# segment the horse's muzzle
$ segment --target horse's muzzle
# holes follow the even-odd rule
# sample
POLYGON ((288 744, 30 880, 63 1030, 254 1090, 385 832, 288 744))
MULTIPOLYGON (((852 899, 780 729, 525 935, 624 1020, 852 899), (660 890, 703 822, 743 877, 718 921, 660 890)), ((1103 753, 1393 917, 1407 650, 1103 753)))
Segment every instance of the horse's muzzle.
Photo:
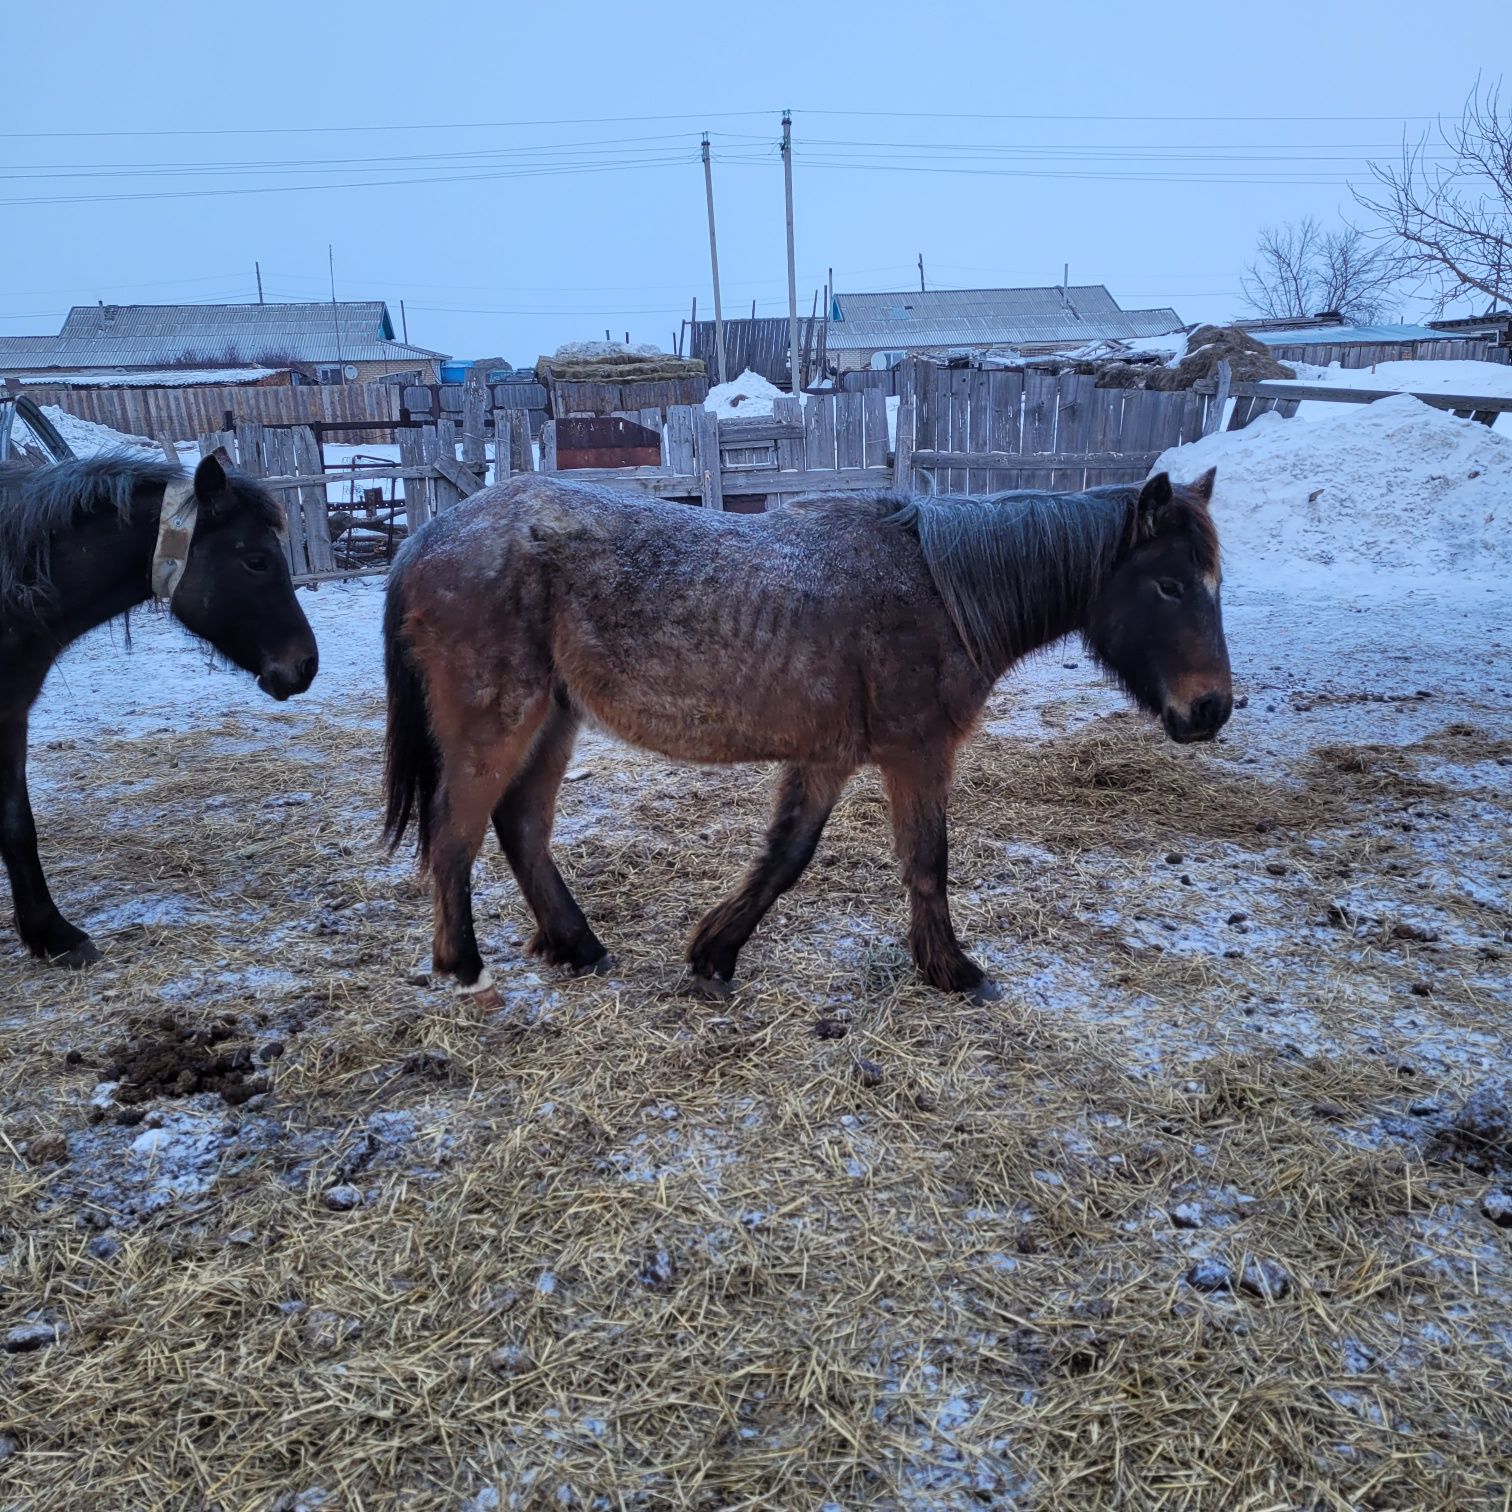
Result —
POLYGON ((318 654, 312 653, 288 659, 272 660, 266 663, 257 679, 258 686, 276 700, 282 701, 302 693, 310 687, 318 671, 318 654))
POLYGON ((1179 743, 1189 743, 1214 739, 1232 713, 1232 695, 1225 692, 1209 692, 1195 699, 1183 710, 1172 704, 1166 704, 1163 715, 1163 723, 1169 738, 1179 743))

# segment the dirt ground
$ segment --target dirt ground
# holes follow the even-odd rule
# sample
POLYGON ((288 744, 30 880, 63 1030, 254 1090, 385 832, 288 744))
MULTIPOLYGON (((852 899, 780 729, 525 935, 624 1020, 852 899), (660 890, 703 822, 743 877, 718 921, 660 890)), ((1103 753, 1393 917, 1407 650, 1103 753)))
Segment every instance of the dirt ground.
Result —
POLYGON ((522 959, 528 921, 498 854, 478 866, 479 931, 505 1006, 484 1016, 428 980, 429 901, 410 864, 377 844, 379 698, 374 589, 327 589, 309 599, 325 662, 315 694, 279 708, 149 619, 129 657, 104 638, 68 661, 34 721, 33 788, 53 890, 107 953, 95 971, 72 977, 0 952, 0 1508, 1060 1508, 1504 1508, 1512 1427, 1512 1021, 1511 1017, 1512 658, 1503 595, 1231 596, 1228 624, 1242 706, 1216 747, 1173 748, 1104 685, 1073 642, 1006 682, 963 762, 951 819, 958 929, 1007 990, 982 1008, 921 989, 899 945, 904 914, 876 780, 852 783, 812 870, 754 938, 728 1004, 679 993, 681 943, 752 854, 773 774, 684 770, 590 736, 562 794, 558 861, 618 964, 609 976, 567 981, 522 959))

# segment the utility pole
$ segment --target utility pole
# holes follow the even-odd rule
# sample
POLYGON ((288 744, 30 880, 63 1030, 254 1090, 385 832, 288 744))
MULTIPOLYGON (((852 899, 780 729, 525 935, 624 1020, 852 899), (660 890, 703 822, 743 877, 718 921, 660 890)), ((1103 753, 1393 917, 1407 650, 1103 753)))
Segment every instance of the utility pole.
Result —
POLYGON ((706 131, 702 136, 701 154, 705 178, 715 318, 716 349, 719 381, 724 384, 728 380, 722 318, 721 292, 718 266, 710 146, 706 131))
POLYGON ((260 270, 260 261, 254 263, 259 306, 264 303, 263 287, 260 270))
POLYGON ((328 263, 330 274, 331 297, 337 356, 337 361, 342 371, 342 381, 345 382, 344 363, 341 342, 341 334, 334 276, 334 259, 333 246, 328 243, 328 263))
POLYGON ((401 318, 402 336, 404 344, 408 345, 407 326, 407 317, 405 309, 405 303, 403 299, 400 300, 401 312, 401 318))
POLYGON ((921 292, 926 292, 925 273, 923 256, 921 251, 918 258, 918 266, 921 292))
POLYGON ((786 229, 790 339, 789 343, 792 392, 796 395, 801 392, 801 378, 798 349, 798 327, 794 241, 794 223, 792 175, 791 113, 785 109, 782 119, 783 130, 781 151, 783 159, 786 206, 786 229))

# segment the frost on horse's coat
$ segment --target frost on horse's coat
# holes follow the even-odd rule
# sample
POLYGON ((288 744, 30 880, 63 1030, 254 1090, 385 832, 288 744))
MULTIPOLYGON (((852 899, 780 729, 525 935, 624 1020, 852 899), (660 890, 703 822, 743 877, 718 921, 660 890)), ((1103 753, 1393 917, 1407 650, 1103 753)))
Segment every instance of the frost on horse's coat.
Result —
POLYGON ((1023 492, 986 500, 906 499, 884 494, 818 496, 759 517, 706 511, 594 485, 532 474, 482 492, 430 522, 402 549, 390 578, 385 630, 389 690, 388 833, 396 844, 413 817, 434 878, 435 964, 470 987, 483 971, 470 916, 469 871, 490 818, 539 925, 530 950, 548 960, 584 970, 606 954, 551 861, 548 845, 556 792, 585 715, 631 743, 696 762, 782 761, 785 768, 764 852, 739 889, 700 923, 689 950, 695 976, 727 983, 742 945, 776 897, 799 878, 849 774, 865 763, 882 769, 911 906, 910 945, 925 979, 946 990, 977 990, 983 975, 957 943, 946 906, 945 804, 956 748, 973 728, 992 685, 1021 655, 1075 630, 1175 739, 1211 738, 1229 714, 1229 675, 1218 601, 1200 582, 1218 571, 1217 538, 1207 509, 1212 479, 1175 491, 1166 479, 1069 495, 1023 492))

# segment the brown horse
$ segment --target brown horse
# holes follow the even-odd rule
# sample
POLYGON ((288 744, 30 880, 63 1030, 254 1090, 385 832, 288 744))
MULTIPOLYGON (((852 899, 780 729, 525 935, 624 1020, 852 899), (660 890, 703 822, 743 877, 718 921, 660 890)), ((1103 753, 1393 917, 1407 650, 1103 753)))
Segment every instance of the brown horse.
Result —
POLYGON ((490 986, 474 935, 469 878, 490 818, 538 927, 528 949, 548 962, 588 971, 607 957, 548 851, 557 793, 585 715, 631 743, 695 763, 778 761, 785 765, 764 850, 738 889, 699 923, 687 952, 694 978, 718 987, 733 978, 738 952, 777 897, 797 881, 850 774, 863 763, 880 767, 911 904, 911 954, 926 981, 945 991, 982 992, 984 975, 958 943, 947 908, 946 806, 956 749, 972 730, 994 683, 1023 655, 1078 630, 1094 655, 1177 741, 1212 739, 1231 714, 1230 672, 1221 619, 1218 539, 1209 512, 1213 472, 1194 485, 1175 488, 1166 477, 1072 494, 1017 492, 985 500, 825 494, 758 517, 711 512, 558 477, 524 476, 479 493, 431 522, 402 548, 389 580, 385 624, 387 688, 387 835, 396 846, 413 817, 434 884, 434 966, 474 992, 490 986))

